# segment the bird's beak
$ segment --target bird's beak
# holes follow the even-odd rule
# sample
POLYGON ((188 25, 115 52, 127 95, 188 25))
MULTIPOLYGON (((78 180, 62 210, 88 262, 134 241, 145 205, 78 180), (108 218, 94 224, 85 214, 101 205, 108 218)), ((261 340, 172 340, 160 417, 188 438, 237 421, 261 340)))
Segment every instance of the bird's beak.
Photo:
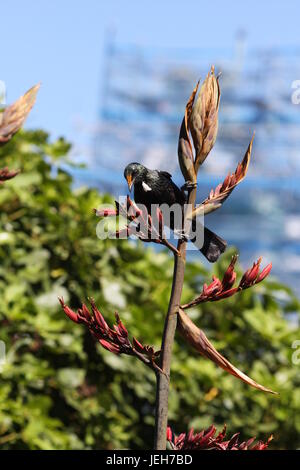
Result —
POLYGON ((126 178, 128 185, 129 191, 131 191, 133 183, 134 182, 131 174, 128 174, 126 177, 126 178))

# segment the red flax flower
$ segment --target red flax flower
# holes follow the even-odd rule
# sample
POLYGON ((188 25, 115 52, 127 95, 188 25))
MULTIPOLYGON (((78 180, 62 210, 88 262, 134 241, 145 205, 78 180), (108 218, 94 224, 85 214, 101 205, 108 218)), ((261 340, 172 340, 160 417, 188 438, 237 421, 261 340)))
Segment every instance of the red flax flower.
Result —
POLYGON ((148 213, 146 207, 142 205, 136 205, 128 195, 127 197, 125 205, 115 201, 116 209, 106 208, 98 210, 94 209, 96 216, 101 217, 108 217, 123 216, 129 222, 124 229, 122 229, 116 232, 116 238, 127 238, 132 235, 144 242, 152 242, 165 245, 167 247, 175 254, 180 255, 180 254, 176 247, 169 242, 166 238, 163 229, 164 224, 162 211, 157 207, 156 213, 154 217, 148 213))
POLYGON ((264 269, 260 271, 260 266, 262 258, 259 258, 258 261, 253 263, 253 266, 244 273, 239 283, 235 288, 234 286, 236 279, 236 273, 234 269, 237 259, 237 255, 234 255, 223 277, 222 281, 214 275, 212 281, 209 285, 205 284, 203 286, 202 293, 192 301, 182 306, 183 309, 187 309, 207 301, 216 301, 233 296, 235 294, 240 291, 244 290, 263 281, 269 274, 272 268, 272 263, 269 263, 264 269))
POLYGON ((251 438, 247 441, 239 442, 239 432, 233 435, 230 440, 224 440, 226 435, 226 424, 220 433, 216 435, 216 429, 212 424, 209 428, 198 433, 194 433, 193 428, 187 433, 183 433, 178 436, 174 435, 170 427, 167 428, 167 439, 173 450, 251 450, 265 450, 274 436, 270 436, 266 442, 259 441, 254 444, 255 437, 251 438))
POLYGON ((139 359, 148 366, 156 371, 160 369, 155 361, 161 351, 154 351, 153 347, 147 345, 143 346, 134 336, 132 342, 130 341, 128 331, 120 319, 119 315, 115 312, 116 324, 112 328, 108 325, 103 316, 96 306, 94 301, 90 299, 91 308, 92 314, 84 303, 76 312, 65 304, 63 298, 59 298, 59 301, 66 315, 74 322, 80 324, 85 324, 94 338, 106 349, 115 354, 125 354, 137 357, 139 359))

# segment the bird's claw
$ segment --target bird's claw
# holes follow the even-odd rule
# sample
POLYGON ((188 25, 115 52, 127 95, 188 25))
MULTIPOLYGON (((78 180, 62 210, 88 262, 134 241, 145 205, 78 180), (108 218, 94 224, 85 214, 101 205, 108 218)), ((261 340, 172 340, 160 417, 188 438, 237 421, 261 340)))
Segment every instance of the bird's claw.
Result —
POLYGON ((197 187, 197 182, 187 181, 186 181, 184 185, 181 188, 182 191, 190 191, 195 188, 197 187))
POLYGON ((175 228, 174 233, 180 240, 184 241, 188 241, 188 238, 185 232, 183 231, 185 230, 176 229, 175 228))

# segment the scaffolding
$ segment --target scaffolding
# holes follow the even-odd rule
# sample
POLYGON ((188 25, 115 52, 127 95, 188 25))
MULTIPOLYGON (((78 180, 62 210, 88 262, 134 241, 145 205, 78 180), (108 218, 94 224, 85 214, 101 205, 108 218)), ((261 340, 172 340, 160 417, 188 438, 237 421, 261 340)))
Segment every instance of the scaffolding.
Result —
POLYGON ((100 129, 95 139, 92 167, 100 168, 106 184, 113 186, 121 183, 120 167, 124 167, 129 161, 139 161, 152 168, 166 169, 176 176, 177 162, 177 139, 185 104, 197 80, 204 78, 212 62, 221 74, 221 101, 219 134, 212 158, 207 159, 203 174, 222 175, 240 159, 250 139, 252 131, 256 130, 255 149, 255 158, 250 169, 253 175, 263 170, 268 177, 287 176, 300 169, 300 136, 298 130, 300 118, 299 108, 291 103, 292 83, 300 74, 300 48, 280 48, 247 50, 245 34, 238 34, 233 48, 201 49, 174 49, 143 47, 135 45, 121 45, 108 37, 105 49, 105 63, 99 115, 100 129))

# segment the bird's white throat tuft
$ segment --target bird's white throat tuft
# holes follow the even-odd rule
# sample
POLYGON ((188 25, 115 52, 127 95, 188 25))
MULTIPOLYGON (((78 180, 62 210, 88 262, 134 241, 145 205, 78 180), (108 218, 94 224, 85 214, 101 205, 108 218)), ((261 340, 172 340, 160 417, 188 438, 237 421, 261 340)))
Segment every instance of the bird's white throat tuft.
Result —
POLYGON ((147 192, 152 191, 152 188, 144 182, 142 182, 142 186, 144 190, 145 191, 147 192))

